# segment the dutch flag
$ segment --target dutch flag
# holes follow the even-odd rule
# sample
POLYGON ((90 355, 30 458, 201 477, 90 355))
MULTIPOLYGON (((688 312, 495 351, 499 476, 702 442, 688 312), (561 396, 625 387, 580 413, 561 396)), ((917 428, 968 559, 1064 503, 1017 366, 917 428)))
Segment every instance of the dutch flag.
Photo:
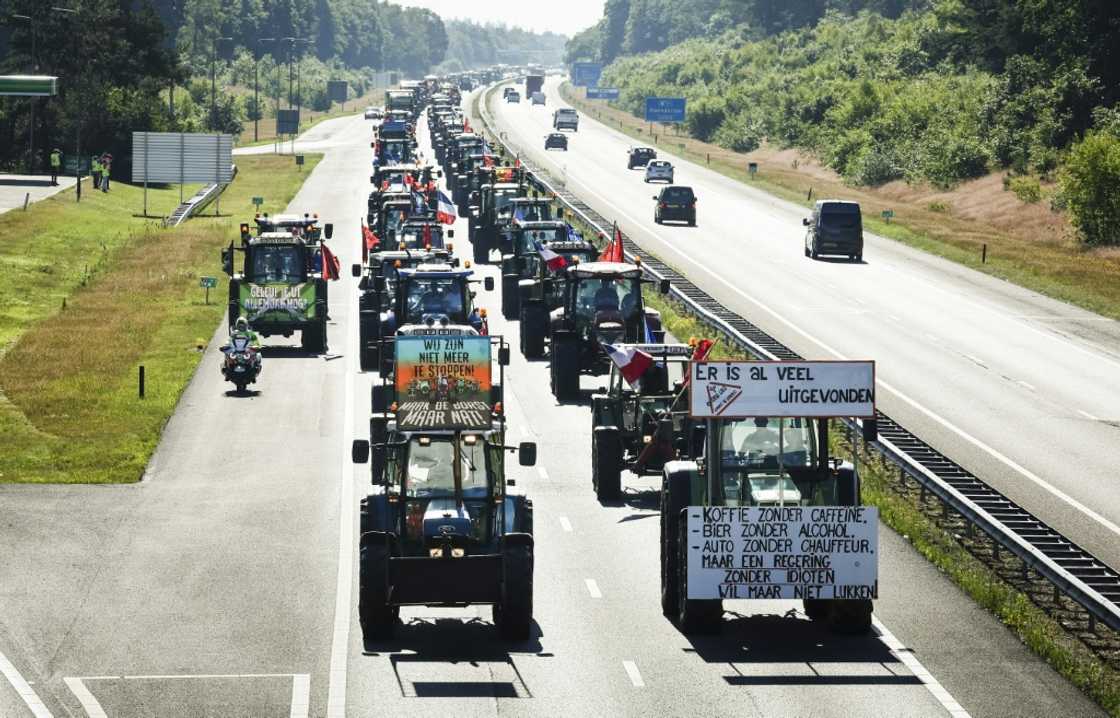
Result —
POLYGON ((457 214, 456 207, 443 191, 438 191, 437 219, 440 223, 451 225, 455 223, 457 214))
POLYGON ((535 241, 534 243, 537 251, 549 270, 555 272, 567 266, 567 259, 545 246, 539 241, 535 241))
POLYGON ((609 357, 618 368, 623 377, 629 384, 634 385, 642 375, 654 362, 653 357, 646 353, 634 347, 620 347, 604 343, 602 346, 609 357))

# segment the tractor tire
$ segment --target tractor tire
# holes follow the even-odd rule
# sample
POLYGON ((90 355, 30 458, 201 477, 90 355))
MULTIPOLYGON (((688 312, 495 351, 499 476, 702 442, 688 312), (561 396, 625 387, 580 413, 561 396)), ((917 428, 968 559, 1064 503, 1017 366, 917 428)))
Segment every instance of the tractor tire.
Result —
POLYGON ((617 501, 621 495, 621 474, 622 448, 618 429, 613 427, 599 427, 594 430, 592 453, 592 478, 597 500, 602 501, 617 501))
POLYGON ((518 317, 520 305, 519 286, 519 276, 515 274, 511 275, 504 275, 502 278, 502 288, 501 307, 503 317, 508 320, 513 320, 518 317))
POLYGON ((687 576, 688 554, 687 520, 682 516, 678 523, 677 552, 678 556, 677 567, 678 572, 677 625, 679 630, 686 635, 717 633, 721 627, 723 610, 721 600, 717 599, 698 600, 687 598, 687 576))
POLYGON ((487 263, 489 259, 489 250, 484 233, 481 228, 476 231, 474 240, 472 242, 472 258, 475 265, 482 265, 487 263))
POLYGON ((503 576, 499 602, 493 606, 494 622, 502 638, 512 641, 527 641, 531 637, 533 621, 533 551, 531 543, 520 544, 503 547, 503 576))
POLYGON ((850 635, 866 635, 872 631, 872 600, 829 600, 827 623, 831 631, 841 634, 850 635))
POLYGON ((360 339, 359 344, 359 357, 360 369, 364 372, 371 372, 377 369, 378 362, 377 341, 376 337, 372 337, 372 321, 360 319, 359 328, 360 339))
POLYGON ((678 556, 678 524, 681 518, 681 511, 688 506, 690 498, 689 475, 669 474, 663 477, 660 512, 660 557, 661 579, 661 602, 663 615, 675 619, 678 611, 679 578, 677 566, 678 556))
POLYGON ((382 378, 392 379, 393 373, 393 366, 394 356, 389 352, 385 351, 385 347, 383 344, 379 351, 379 372, 382 378))
POLYGON ((575 400, 579 399, 580 367, 580 351, 579 340, 576 335, 566 334, 554 334, 551 339, 550 375, 552 393, 557 400, 562 402, 575 400))
POLYGON ((385 413, 392 400, 391 393, 392 389, 390 386, 380 383, 375 383, 371 388, 371 409, 372 413, 385 413))
POLYGON ((389 587, 388 578, 389 549, 382 536, 373 533, 363 534, 360 541, 359 590, 358 613, 364 641, 389 638, 393 633, 399 610, 388 604, 389 587))
POLYGON ((528 304, 522 303, 520 310, 520 346, 523 356, 530 359, 541 358, 544 354, 548 315, 547 311, 542 304, 534 302, 528 304))

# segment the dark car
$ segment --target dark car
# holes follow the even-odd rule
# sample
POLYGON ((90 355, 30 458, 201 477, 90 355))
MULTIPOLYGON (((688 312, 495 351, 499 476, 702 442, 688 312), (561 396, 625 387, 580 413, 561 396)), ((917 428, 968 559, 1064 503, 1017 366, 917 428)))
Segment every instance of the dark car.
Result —
POLYGON ((652 160, 657 159, 657 154, 654 149, 647 147, 635 147, 628 150, 628 163, 627 168, 632 169, 636 167, 644 167, 652 160))
POLYGON ((545 150, 556 148, 561 149, 566 151, 568 148, 568 139, 566 135, 561 133, 556 132, 548 134, 545 141, 545 150))
POLYGON ((662 189, 659 195, 653 197, 657 202, 654 218, 655 223, 661 224, 666 221, 685 221, 690 226, 696 226, 696 197, 691 187, 683 186, 669 186, 662 189))
POLYGON ((812 217, 803 220, 803 225, 807 227, 804 250, 806 256, 815 259, 820 255, 846 255, 850 260, 862 261, 863 245, 862 222, 860 207, 857 202, 834 200, 818 200, 813 209, 812 217))

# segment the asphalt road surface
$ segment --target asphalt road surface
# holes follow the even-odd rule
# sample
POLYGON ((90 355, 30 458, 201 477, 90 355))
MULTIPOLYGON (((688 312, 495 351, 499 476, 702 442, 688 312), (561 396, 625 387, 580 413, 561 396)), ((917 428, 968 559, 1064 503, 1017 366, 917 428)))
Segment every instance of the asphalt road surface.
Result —
POLYGON ((494 96, 490 105, 503 132, 608 219, 615 219, 631 237, 724 303, 809 359, 873 359, 877 362, 878 408, 1115 568, 1120 568, 1120 495, 1113 489, 1120 454, 1120 324, 871 234, 866 235, 863 264, 832 257, 814 261, 803 255, 805 209, 753 189, 693 163, 666 155, 675 165, 675 184, 692 186, 698 198, 698 227, 654 224, 653 215, 659 185, 643 183, 644 170, 626 168, 627 149, 637 142, 581 113, 579 132, 570 135, 568 152, 543 150, 553 111, 561 105, 557 78, 548 78, 547 107, 508 103, 494 96))
MULTIPOLYGON (((370 375, 357 371, 355 281, 347 273, 331 287, 330 355, 305 356, 293 341, 272 339, 256 394, 243 398, 229 395, 217 369, 220 326, 141 483, 128 486, 1 486, 0 499, 0 716, 176 716, 572 715, 891 716, 1000 715, 1091 716, 1101 712, 972 603, 888 529, 882 529, 877 637, 838 638, 806 621, 793 602, 729 602, 723 635, 688 641, 660 614, 658 600, 656 482, 625 476, 626 497, 616 505, 599 506, 590 488, 590 420, 586 405, 557 406, 549 394, 545 362, 526 362, 514 351, 506 389, 512 441, 536 440, 541 450, 537 468, 514 467, 511 474, 536 502, 535 638, 523 644, 503 644, 494 635, 489 609, 406 609, 395 640, 363 646, 356 617, 356 512, 369 469, 349 464, 349 443, 366 434, 370 375)), ((289 211, 317 211, 337 228, 331 245, 346 265, 356 258, 369 174, 369 126, 358 118, 323 124, 323 158, 289 211)), ((498 294, 479 287, 479 300, 490 309, 492 331, 516 340, 516 327, 501 320, 498 294)), ((470 257, 461 220, 455 241, 459 255, 470 257)))

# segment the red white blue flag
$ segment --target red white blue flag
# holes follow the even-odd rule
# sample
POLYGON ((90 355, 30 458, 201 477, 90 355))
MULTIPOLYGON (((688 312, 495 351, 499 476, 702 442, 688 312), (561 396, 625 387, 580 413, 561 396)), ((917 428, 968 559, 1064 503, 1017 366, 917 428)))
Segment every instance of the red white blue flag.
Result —
POLYGON ((603 343, 603 348, 612 361, 618 368, 623 377, 629 384, 634 385, 642 375, 655 362, 652 356, 632 346, 617 346, 603 343))
POLYGON ((438 221, 444 224, 453 225, 456 220, 457 211, 455 206, 449 197, 441 191, 438 192, 437 217, 438 221))
POLYGON ((566 258, 558 254, 546 246, 539 241, 535 241, 534 243, 539 255, 550 271, 555 272, 567 266, 567 262, 566 258))

